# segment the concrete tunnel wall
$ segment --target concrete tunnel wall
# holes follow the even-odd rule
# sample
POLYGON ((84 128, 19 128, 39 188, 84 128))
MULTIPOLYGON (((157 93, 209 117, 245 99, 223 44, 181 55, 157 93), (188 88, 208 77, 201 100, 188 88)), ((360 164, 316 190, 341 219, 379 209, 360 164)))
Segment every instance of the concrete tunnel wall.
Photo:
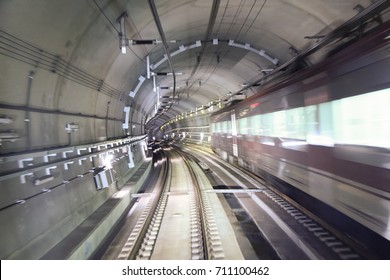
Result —
MULTIPOLYGON (((122 129, 123 117, 123 103, 98 92, 62 78, 54 73, 39 69, 32 70, 31 66, 11 60, 7 65, 7 70, 2 77, 3 82, 0 103, 9 104, 12 99, 12 105, 53 111, 51 114, 31 111, 2 109, 2 113, 12 118, 14 122, 2 126, 3 131, 9 130, 16 131, 19 135, 19 140, 12 142, 3 142, 1 146, 1 153, 20 151, 59 146, 76 145, 101 141, 125 135, 122 129), (65 129, 66 123, 77 123, 80 129, 69 134, 65 129), (81 114, 102 117, 98 118, 81 116, 81 114), (73 113, 74 115, 58 114, 61 112, 73 113), (105 117, 119 119, 117 120, 106 120, 105 117)), ((2 63, 8 58, 0 57, 2 63)))
POLYGON ((2 1, 0 22, 3 47, 0 57, 0 115, 12 118, 12 124, 1 124, 0 131, 18 133, 17 141, 1 141, 0 154, 5 154, 44 148, 93 143, 124 136, 128 133, 133 136, 143 134, 142 121, 146 115, 138 105, 126 101, 129 85, 129 77, 135 76, 132 67, 133 62, 129 57, 123 58, 118 47, 117 35, 101 16, 98 10, 94 9, 87 1, 45 1, 38 3, 31 1, 2 1), (129 132, 122 129, 124 118, 123 107, 131 105, 129 132), (78 123, 79 130, 69 135, 65 130, 66 123, 78 123), (99 90, 102 83, 105 89, 99 90))
MULTIPOLYGON (((30 179, 24 184, 20 184, 18 177, 2 182, 3 193, 8 195, 2 195, 0 199, 0 208, 21 198, 30 197, 25 203, 6 208, 0 211, 0 223, 5 226, 0 227, 0 259, 39 259, 53 247, 70 233, 117 191, 123 187, 130 177, 144 163, 143 145, 139 141, 133 148, 134 168, 129 169, 127 157, 113 164, 112 175, 117 178, 117 182, 113 182, 108 188, 97 190, 94 180, 92 175, 82 177, 57 187, 46 193, 40 193, 42 188, 36 187, 30 179)), ((86 172, 93 167, 93 163, 88 161, 81 166, 71 164, 68 170, 62 170, 56 177, 52 184, 60 183, 70 178, 74 178, 82 172, 86 172)), ((132 193, 138 191, 134 189, 132 193)))

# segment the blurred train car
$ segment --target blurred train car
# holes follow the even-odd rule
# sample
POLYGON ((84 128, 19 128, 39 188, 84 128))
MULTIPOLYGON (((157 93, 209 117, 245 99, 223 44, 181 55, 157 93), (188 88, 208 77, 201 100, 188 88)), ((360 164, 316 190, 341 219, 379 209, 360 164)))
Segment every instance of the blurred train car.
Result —
POLYGON ((380 258, 390 258, 390 104, 390 25, 388 21, 363 37, 314 66, 299 71, 289 77, 262 89, 259 93, 237 104, 223 109, 211 115, 212 149, 224 159, 256 173, 272 183, 282 192, 312 211, 324 220, 353 238, 361 241, 375 251, 380 258))

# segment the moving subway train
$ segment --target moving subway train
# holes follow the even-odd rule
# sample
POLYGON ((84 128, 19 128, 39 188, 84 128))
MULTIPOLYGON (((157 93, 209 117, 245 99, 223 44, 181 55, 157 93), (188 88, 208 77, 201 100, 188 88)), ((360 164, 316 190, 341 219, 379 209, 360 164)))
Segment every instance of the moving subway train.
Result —
POLYGON ((390 258, 390 84, 390 24, 387 22, 352 44, 329 57, 319 64, 308 69, 298 71, 287 79, 263 89, 257 94, 240 103, 223 109, 211 115, 212 149, 224 159, 248 169, 272 182, 279 190, 308 208, 324 220, 355 239, 362 240, 382 257, 390 258))

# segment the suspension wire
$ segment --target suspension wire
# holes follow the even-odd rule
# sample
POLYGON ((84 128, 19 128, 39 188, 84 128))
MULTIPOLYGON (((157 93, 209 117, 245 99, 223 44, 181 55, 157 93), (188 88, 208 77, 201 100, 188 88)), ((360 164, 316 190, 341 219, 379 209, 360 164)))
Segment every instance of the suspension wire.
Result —
MULTIPOLYGON (((201 61, 205 51, 207 42, 210 40, 215 23, 216 18, 219 8, 220 4, 220 0, 214 0, 213 3, 210 13, 208 24, 205 36, 204 43, 200 52, 198 61, 197 62, 188 79, 189 82, 195 75, 201 63, 201 61)), ((194 86, 195 82, 194 80, 189 87, 188 86, 187 90, 191 89, 194 86)))
POLYGON ((243 37, 243 42, 247 34, 252 27, 255 22, 259 16, 262 11, 263 11, 264 7, 268 0, 264 0, 264 1, 258 12, 256 16, 251 23, 242 37, 243 37))
MULTIPOLYGON (((208 76, 206 80, 204 81, 203 85, 206 84, 218 69, 218 65, 219 66, 221 61, 226 57, 232 48, 231 45, 228 50, 223 54, 219 61, 214 67, 214 68, 208 76)), ((235 39, 237 39, 250 15, 255 6, 255 5, 257 2, 257 0, 255 0, 252 5, 248 14, 247 15, 243 25, 242 25, 240 29, 235 37, 235 39)), ((256 17, 257 19, 257 17, 262 9, 263 9, 264 5, 267 0, 265 0, 256 17)), ((239 10, 241 10, 243 2, 241 2, 239 10)), ((195 92, 195 94, 200 90, 200 86, 195 92)), ((253 25, 254 21, 252 21, 252 23, 250 27, 248 28, 247 33, 249 29, 252 25, 253 25)), ((225 13, 227 9, 227 5, 225 8, 225 13)), ((221 19, 221 22, 219 26, 221 25, 222 21, 221 19)), ((237 17, 237 13, 238 13, 237 11, 236 15, 237 17)), ((234 24, 233 22, 231 26, 234 24)), ((210 62, 209 66, 211 64, 210 62)))
POLYGON ((95 0, 93 0, 94 3, 99 10, 100 12, 107 20, 116 32, 119 34, 120 32, 116 27, 107 16, 99 5, 95 0))

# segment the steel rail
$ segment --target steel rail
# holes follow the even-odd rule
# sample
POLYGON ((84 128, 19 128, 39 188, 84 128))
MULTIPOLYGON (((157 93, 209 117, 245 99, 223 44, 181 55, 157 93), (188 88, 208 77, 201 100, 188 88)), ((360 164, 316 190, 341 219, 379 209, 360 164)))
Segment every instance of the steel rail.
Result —
MULTIPOLYGON (((143 243, 148 232, 149 227, 152 223, 153 215, 158 207, 158 203, 162 195, 168 180, 170 176, 171 168, 169 160, 165 160, 160 170, 159 174, 155 183, 155 186, 164 186, 160 188, 155 188, 156 191, 151 194, 151 197, 148 203, 144 209, 139 220, 130 234, 120 252, 117 258, 119 260, 135 260, 139 254, 141 250, 143 243)), ((162 152, 163 158, 167 159, 167 158, 164 152, 162 152)))
POLYGON ((203 235, 199 238, 202 238, 202 246, 203 254, 202 259, 206 259, 205 260, 209 259, 208 240, 207 224, 206 215, 204 211, 204 203, 202 199, 202 195, 200 190, 199 187, 199 180, 194 171, 189 161, 184 155, 184 154, 180 152, 177 150, 175 150, 182 158, 188 169, 192 180, 194 182, 195 196, 195 201, 197 209, 197 214, 200 221, 199 227, 202 234, 203 235))
POLYGON ((145 258, 142 251, 149 251, 145 257, 149 260, 153 252, 156 239, 153 239, 153 245, 149 248, 145 248, 148 244, 149 238, 152 234, 157 239, 158 231, 153 234, 153 228, 155 225, 157 216, 165 211, 165 207, 164 204, 166 203, 164 194, 170 184, 171 175, 172 171, 172 167, 168 157, 163 151, 162 153, 165 159, 164 164, 164 170, 160 175, 158 181, 157 186, 163 186, 159 189, 158 189, 155 197, 153 203, 152 207, 145 222, 144 226, 141 231, 140 235, 135 244, 134 249, 130 255, 128 259, 141 259, 145 258))
MULTIPOLYGON (((358 248, 347 239, 337 230, 331 226, 325 223, 318 217, 302 206, 276 189, 270 184, 263 179, 238 166, 233 166, 216 156, 208 153, 200 149, 192 147, 192 149, 202 154, 210 160, 214 159, 219 165, 226 169, 228 173, 237 178, 236 176, 240 177, 245 180, 250 184, 256 187, 256 189, 244 189, 258 205, 260 204, 265 205, 261 199, 257 198, 254 194, 260 192, 269 198, 276 205, 291 216, 291 219, 298 221, 311 235, 314 239, 326 246, 336 254, 341 259, 362 259, 365 254, 360 247, 358 248)), ((308 255, 313 254, 322 259, 321 251, 320 253, 313 249, 309 249, 313 251, 308 255)), ((297 237, 298 243, 302 244, 306 242, 297 237)), ((191 155, 195 157, 197 155, 191 155)))

